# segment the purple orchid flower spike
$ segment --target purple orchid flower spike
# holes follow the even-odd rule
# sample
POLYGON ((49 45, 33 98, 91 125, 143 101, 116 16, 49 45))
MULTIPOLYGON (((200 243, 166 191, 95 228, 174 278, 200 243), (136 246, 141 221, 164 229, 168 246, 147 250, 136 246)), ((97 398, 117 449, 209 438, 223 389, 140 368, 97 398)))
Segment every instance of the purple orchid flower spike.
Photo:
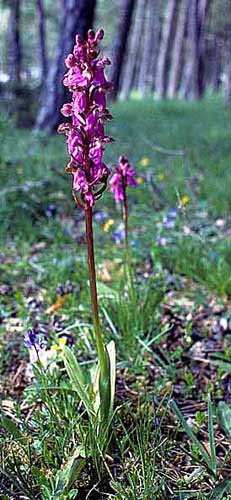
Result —
POLYGON ((131 186, 135 187, 137 186, 137 182, 135 177, 136 173, 129 162, 125 156, 120 156, 119 161, 119 165, 115 167, 115 172, 110 181, 109 180, 110 187, 110 191, 114 194, 115 200, 118 203, 124 201, 125 197, 125 191, 127 186, 131 186))
POLYGON ((105 134, 104 127, 106 121, 112 118, 106 107, 106 93, 113 87, 106 79, 104 72, 106 65, 110 64, 108 57, 98 58, 100 52, 98 46, 104 35, 103 29, 95 33, 89 29, 86 42, 80 35, 76 35, 76 44, 73 49, 73 53, 68 55, 65 61, 68 70, 64 77, 63 83, 72 94, 71 102, 64 104, 60 112, 65 116, 70 118, 71 122, 62 123, 58 128, 58 132, 67 134, 67 144, 70 161, 65 170, 73 175, 73 194, 77 205, 86 210, 94 205, 95 201, 100 198, 106 187, 109 173, 109 169, 103 162, 104 145, 113 139, 105 134))
POLYGON ((137 186, 137 182, 135 177, 136 173, 135 169, 131 167, 131 165, 128 160, 125 156, 120 156, 119 161, 119 165, 115 166, 114 174, 113 175, 109 182, 110 186, 110 190, 114 195, 116 203, 122 202, 123 208, 123 216, 125 232, 125 244, 128 248, 128 216, 127 197, 126 192, 127 186, 131 186, 135 187, 137 186))

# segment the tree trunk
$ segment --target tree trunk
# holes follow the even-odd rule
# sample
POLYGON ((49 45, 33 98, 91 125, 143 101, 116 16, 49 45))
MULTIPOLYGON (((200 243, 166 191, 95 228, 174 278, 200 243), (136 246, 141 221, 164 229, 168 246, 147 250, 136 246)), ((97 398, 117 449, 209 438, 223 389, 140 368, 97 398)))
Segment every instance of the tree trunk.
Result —
POLYGON ((225 79, 224 84, 225 99, 225 103, 227 106, 231 106, 231 59, 230 55, 231 51, 231 44, 230 42, 226 45, 228 45, 228 57, 226 63, 225 79))
POLYGON ((37 0, 36 3, 37 10, 38 26, 38 36, 39 42, 38 44, 39 54, 41 73, 41 81, 44 82, 46 78, 48 69, 47 53, 46 48, 46 42, 45 21, 45 17, 43 0, 37 0))
POLYGON ((221 82, 222 62, 221 49, 218 39, 217 41, 215 36, 213 51, 212 64, 211 81, 211 85, 213 92, 217 93, 219 89, 221 82))
POLYGON ((169 76, 168 89, 167 94, 170 99, 176 96, 178 91, 180 74, 181 72, 182 58, 182 54, 184 45, 184 41, 186 26, 189 5, 191 0, 181 0, 179 15, 177 23, 176 32, 172 52, 171 62, 171 66, 169 76))
POLYGON ((132 90, 134 90, 138 91, 139 80, 142 61, 142 57, 144 49, 144 46, 146 34, 146 14, 149 0, 145 0, 143 4, 143 8, 141 12, 140 22, 141 30, 140 42, 138 47, 137 54, 137 58, 134 70, 133 79, 132 90))
POLYGON ((20 0, 11 0, 10 5, 9 33, 10 37, 10 48, 9 52, 10 66, 10 76, 11 80, 15 85, 15 87, 18 87, 21 81, 21 64, 22 60, 21 51, 20 23, 20 0))
POLYGON ((96 3, 96 0, 69 0, 65 0, 62 4, 63 8, 59 39, 57 50, 54 60, 49 69, 42 93, 41 98, 41 103, 36 122, 36 127, 41 129, 45 128, 48 132, 52 132, 59 124, 64 119, 60 113, 60 109, 65 99, 65 88, 62 83, 64 74, 66 70, 64 63, 64 59, 72 49, 75 42, 75 35, 78 33, 85 37, 89 28, 92 28, 96 3))
POLYGON ((155 83, 156 93, 159 98, 163 98, 166 94, 167 76, 167 62, 170 43, 171 38, 173 30, 176 13, 177 8, 178 0, 168 0, 165 17, 163 24, 159 52, 158 56, 157 65, 156 79, 155 83))
POLYGON ((212 0, 199 0, 198 5, 198 27, 199 49, 198 74, 198 80, 199 98, 204 94, 205 86, 205 29, 211 3, 212 0))
POLYGON ((136 68, 139 63, 139 54, 141 42, 143 31, 143 23, 145 8, 146 0, 137 0, 137 4, 135 13, 135 17, 129 39, 128 46, 126 61, 123 69, 120 96, 123 99, 127 99, 131 91, 135 75, 136 68))
POLYGON ((153 87, 154 69, 156 65, 157 51, 158 44, 159 38, 159 30, 160 22, 159 18, 160 10, 160 1, 147 0, 146 13, 144 35, 140 65, 139 72, 138 83, 137 87, 139 92, 143 95, 150 94, 153 87))
POLYGON ((222 42, 214 33, 212 37, 210 34, 210 39, 207 44, 205 58, 206 65, 205 66, 205 73, 204 82, 205 88, 210 88, 212 92, 217 93, 219 89, 221 83, 222 63, 223 63, 222 59, 222 55, 223 49, 222 42))
POLYGON ((161 17, 162 7, 163 5, 162 0, 155 0, 155 13, 153 21, 153 36, 152 43, 149 50, 150 50, 150 61, 149 76, 149 80, 151 85, 151 89, 154 93, 155 89, 155 86, 157 70, 157 64, 161 34, 161 17))
POLYGON ((115 40, 112 52, 112 64, 110 74, 110 80, 113 84, 113 90, 111 94, 112 98, 116 99, 118 93, 120 80, 124 59, 126 52, 129 33, 132 22, 132 17, 134 10, 135 0, 119 0, 118 7, 119 16, 118 19, 118 25, 116 29, 116 33, 115 40))
POLYGON ((186 72, 185 85, 183 91, 184 97, 190 97, 193 99, 198 99, 203 95, 204 91, 205 54, 205 26, 208 15, 211 0, 191 0, 190 5, 188 21, 188 34, 187 38, 188 52, 188 60, 186 72))

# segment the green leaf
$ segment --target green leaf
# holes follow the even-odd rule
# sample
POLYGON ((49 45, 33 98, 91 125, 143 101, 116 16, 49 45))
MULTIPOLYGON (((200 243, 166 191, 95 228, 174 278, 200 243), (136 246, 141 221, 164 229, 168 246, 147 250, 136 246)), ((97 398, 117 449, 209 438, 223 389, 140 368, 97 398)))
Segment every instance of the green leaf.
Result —
POLYGON ((103 379, 100 375, 100 368, 99 364, 95 373, 94 372, 93 387, 94 398, 95 400, 94 405, 94 409, 96 413, 100 410, 100 417, 106 426, 108 425, 113 411, 115 390, 116 361, 115 352, 115 344, 113 340, 105 347, 105 353, 107 365, 106 372, 103 379))
POLYGON ((208 467, 211 470, 214 475, 213 465, 212 461, 209 455, 203 446, 199 441, 194 433, 187 423, 183 415, 176 404, 174 400, 170 400, 170 406, 175 413, 178 419, 185 431, 188 435, 192 441, 195 446, 197 447, 201 454, 208 467))
POLYGON ((4 428, 12 435, 14 439, 20 442, 21 444, 26 445, 27 443, 27 441, 24 435, 23 434, 14 422, 9 418, 3 415, 2 415, 1 419, 1 423, 4 428))
POLYGON ((231 406, 224 402, 225 401, 220 401, 218 405, 217 414, 220 425, 229 439, 231 439, 231 406))
POLYGON ((221 360, 216 360, 210 359, 210 363, 214 365, 219 367, 221 369, 228 373, 230 373, 231 371, 231 363, 229 362, 225 362, 221 360))
POLYGON ((110 365, 110 411, 110 415, 112 414, 114 405, 115 390, 116 370, 116 358, 115 345, 114 341, 111 341, 106 347, 106 349, 108 353, 110 365))
POLYGON ((110 360, 109 355, 107 349, 105 349, 106 366, 106 370, 103 376, 99 368, 99 385, 100 405, 100 409, 99 407, 101 421, 105 423, 106 426, 110 418, 111 396, 111 392, 110 369, 110 360))
POLYGON ((58 497, 65 493, 67 494, 69 490, 72 486, 74 482, 78 479, 83 468, 86 462, 86 456, 85 451, 83 446, 78 446, 75 451, 72 457, 68 461, 66 465, 62 471, 58 471, 56 475, 56 482, 55 495, 58 497))
POLYGON ((35 478, 37 483, 41 485, 47 485, 48 487, 49 482, 45 475, 39 467, 33 466, 32 465, 31 470, 32 476, 35 478))
POLYGON ((84 382, 84 379, 82 371, 78 363, 76 358, 70 348, 65 345, 62 351, 62 356, 66 370, 73 385, 74 390, 78 393, 79 397, 83 403, 90 417, 95 414, 93 408, 92 403, 88 394, 86 386, 84 382))
POLYGON ((99 410, 100 404, 99 382, 99 364, 91 370, 92 382, 93 400, 93 407, 95 414, 97 414, 99 410))
POLYGON ((215 441, 214 436, 213 417, 213 412, 211 398, 210 394, 208 394, 208 431, 210 448, 211 458, 211 466, 212 464, 214 474, 216 475, 217 468, 216 453, 215 441))
POLYGON ((115 299, 117 298, 118 300, 118 292, 110 287, 106 285, 102 282, 98 281, 97 284, 97 289, 99 298, 100 297, 104 297, 115 299))
POLYGON ((223 494, 226 492, 231 492, 231 477, 229 478, 227 478, 217 485, 211 494, 209 498, 209 500, 222 500, 223 498, 223 494))
POLYGON ((178 497, 174 497, 174 500, 188 500, 192 498, 197 498, 197 493, 193 493, 190 491, 182 491, 176 496, 178 497))

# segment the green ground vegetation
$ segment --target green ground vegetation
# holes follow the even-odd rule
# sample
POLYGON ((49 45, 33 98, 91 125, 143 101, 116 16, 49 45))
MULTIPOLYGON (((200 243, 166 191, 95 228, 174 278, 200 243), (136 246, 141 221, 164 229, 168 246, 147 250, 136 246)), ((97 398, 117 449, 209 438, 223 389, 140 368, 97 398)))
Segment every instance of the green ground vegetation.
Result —
POLYGON ((2 113, 0 124, 2 142, 0 154, 0 274, 0 364, 3 416, 0 428, 1 451, 0 456, 0 498, 83 499, 115 498, 119 500, 210 499, 229 498, 231 467, 230 449, 231 427, 231 311, 230 307, 231 285, 231 169, 231 110, 224 107, 221 99, 207 98, 196 104, 134 99, 114 105, 112 111, 114 118, 107 130, 116 141, 105 152, 105 162, 113 166, 121 154, 125 154, 137 169, 138 187, 128 191, 130 240, 135 286, 134 302, 129 303, 123 266, 124 254, 120 207, 116 206, 111 194, 107 192, 94 208, 94 224, 100 312, 106 340, 115 339, 117 352, 116 408, 109 450, 105 458, 95 438, 95 430, 88 426, 77 397, 64 372, 60 354, 60 339, 65 338, 83 367, 89 368, 96 360, 90 309, 83 214, 75 207, 71 193, 71 178, 64 171, 67 158, 64 138, 15 128, 13 119, 2 113), (46 377, 38 371, 35 378, 31 377, 28 353, 23 344, 23 335, 30 326, 46 336, 48 350, 53 349, 52 365, 46 369, 46 377), (61 471, 78 447, 79 473, 70 493, 60 494, 61 471), (82 454, 88 459, 81 469, 82 454))

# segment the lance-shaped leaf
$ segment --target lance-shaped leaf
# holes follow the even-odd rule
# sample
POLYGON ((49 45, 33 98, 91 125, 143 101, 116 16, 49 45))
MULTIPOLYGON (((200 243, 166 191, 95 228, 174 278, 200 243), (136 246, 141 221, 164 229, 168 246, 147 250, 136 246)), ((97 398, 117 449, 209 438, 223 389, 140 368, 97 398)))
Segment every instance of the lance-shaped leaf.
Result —
POLYGON ((26 445, 28 440, 26 438, 19 428, 11 419, 4 415, 2 415, 0 421, 3 427, 12 435, 14 439, 23 445, 26 445))
POLYGON ((61 471, 59 470, 56 475, 55 494, 55 498, 63 498, 63 495, 68 493, 74 482, 78 480, 82 470, 85 465, 86 461, 86 456, 84 448, 81 444, 75 450, 75 451, 61 471))
POLYGON ((231 439, 231 406, 224 402, 225 401, 220 401, 218 405, 218 407, 217 414, 220 425, 229 439, 231 439))
POLYGON ((83 374, 78 362, 76 358, 70 348, 65 345, 62 350, 62 357, 66 370, 73 385, 74 390, 78 393, 80 399, 83 403, 90 417, 94 414, 93 406, 86 387, 83 374))
POLYGON ((105 351, 106 361, 106 370, 104 376, 100 375, 100 367, 98 366, 96 371, 94 375, 93 385, 94 401, 94 409, 97 414, 99 410, 100 414, 101 421, 108 425, 113 411, 114 400, 115 390, 115 371, 116 367, 115 358, 115 344, 112 340, 106 347, 105 351))
POLYGON ((212 458, 210 456, 204 447, 197 438, 195 434, 191 428, 189 426, 180 410, 176 404, 174 400, 170 400, 170 405, 172 409, 175 413, 180 423, 191 440, 194 445, 199 451, 205 462, 207 466, 213 474, 215 474, 214 465, 212 458))

